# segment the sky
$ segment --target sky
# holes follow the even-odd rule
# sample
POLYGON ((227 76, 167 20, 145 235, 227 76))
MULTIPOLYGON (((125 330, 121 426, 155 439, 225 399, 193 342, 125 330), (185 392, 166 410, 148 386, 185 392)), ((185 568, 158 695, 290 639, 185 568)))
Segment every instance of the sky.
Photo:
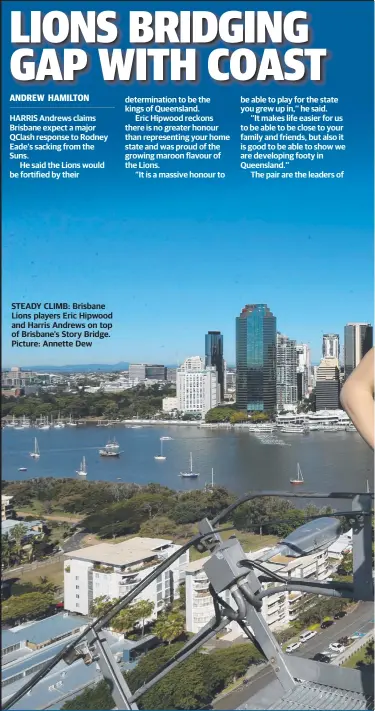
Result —
MULTIPOLYGON (((15 47, 10 44, 10 10, 77 10, 74 2, 3 2, 3 279, 3 365, 139 362, 176 363, 190 355, 203 354, 206 330, 220 330, 224 336, 224 356, 229 364, 235 363, 235 318, 246 303, 266 303, 277 318, 277 329, 291 338, 310 344, 313 362, 319 362, 323 332, 343 333, 345 322, 373 321, 373 4, 369 2, 300 2, 298 8, 310 12, 315 47, 327 47, 330 52, 324 83, 214 83, 205 70, 206 49, 202 49, 202 73, 199 85, 186 83, 108 84, 103 80, 94 47, 91 71, 82 75, 74 86, 60 82, 41 85, 17 83, 10 75, 8 58, 15 47), (338 112, 344 116, 346 151, 325 159, 324 170, 346 170, 343 180, 253 180, 239 166, 239 96, 304 96, 338 96, 338 112), (224 146, 220 168, 227 176, 223 181, 140 180, 123 166, 123 103, 126 96, 166 95, 211 96, 211 109, 221 133, 231 133, 232 140, 224 146), (9 105, 9 94, 33 91, 90 93, 90 104, 82 106, 82 113, 90 114, 90 106, 115 107, 95 110, 99 133, 109 133, 108 143, 95 154, 96 160, 106 160, 106 171, 88 171, 78 181, 10 180, 8 122, 15 108, 9 105), (112 336, 90 349, 41 349, 10 349, 11 302, 66 301, 105 303, 114 318, 112 336)), ((111 8, 119 12, 122 39, 117 46, 126 47, 128 9, 207 9, 219 14, 234 7, 234 2, 81 2, 79 10, 111 8)), ((295 2, 237 3, 236 9, 296 10, 295 2)), ((172 160, 165 170, 177 170, 172 160)))

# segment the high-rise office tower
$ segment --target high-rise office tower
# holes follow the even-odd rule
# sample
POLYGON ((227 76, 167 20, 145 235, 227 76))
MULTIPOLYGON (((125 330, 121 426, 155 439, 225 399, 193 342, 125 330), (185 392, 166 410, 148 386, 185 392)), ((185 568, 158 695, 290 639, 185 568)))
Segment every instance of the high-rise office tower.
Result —
POLYGON ((308 344, 302 343, 296 345, 297 357, 297 372, 298 394, 298 401, 309 396, 309 390, 312 385, 312 374, 311 365, 310 348, 308 344))
POLYGON ((239 407, 250 412, 259 411, 272 412, 276 407, 276 318, 266 304, 251 304, 244 307, 240 315, 236 319, 236 402, 239 407))
POLYGON ((297 403, 298 398, 297 387, 297 362, 298 364, 296 345, 296 341, 290 339, 283 334, 277 333, 277 405, 282 410, 284 406, 297 403))
POLYGON ((345 380, 357 366, 366 353, 370 350, 373 344, 373 327, 368 323, 350 323, 345 326, 344 335, 344 364, 345 380))
POLYGON ((316 410, 331 410, 340 408, 339 396, 340 394, 340 376, 339 363, 337 358, 323 358, 320 363, 317 369, 315 390, 316 394, 316 410))
POLYGON ((154 364, 147 364, 145 369, 146 379, 161 381, 166 380, 167 369, 164 365, 154 364))
POLYGON ((224 369, 223 346, 223 336, 220 331, 209 331, 205 336, 205 367, 216 367, 220 389, 220 394, 221 400, 224 400, 225 389, 224 384, 224 369))
POLYGON ((129 364, 129 379, 132 380, 144 381, 146 378, 146 364, 142 363, 140 364, 129 364))
POLYGON ((323 334, 322 352, 323 358, 327 358, 332 357, 339 359, 340 353, 339 334, 323 334))

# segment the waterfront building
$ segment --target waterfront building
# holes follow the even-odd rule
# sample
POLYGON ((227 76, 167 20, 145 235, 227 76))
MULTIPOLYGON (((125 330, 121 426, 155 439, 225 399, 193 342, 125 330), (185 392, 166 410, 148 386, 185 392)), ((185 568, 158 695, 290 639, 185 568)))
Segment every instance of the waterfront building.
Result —
POLYGON ((276 407, 276 319, 266 304, 251 304, 244 307, 241 312, 240 316, 236 318, 236 398, 237 406, 249 412, 259 411, 272 412, 276 407))
POLYGON ((277 333, 277 405, 280 410, 284 410, 286 405, 294 405, 298 402, 297 381, 297 358, 296 341, 289 338, 281 333, 277 333))
POLYGON ((352 373, 366 353, 370 350, 373 344, 373 327, 368 323, 349 323, 345 326, 344 337, 344 362, 345 380, 352 373))
POLYGON ((138 383, 144 381, 146 378, 146 366, 145 362, 140 364, 129 364, 129 381, 137 381, 138 383))
POLYGON ((8 519, 14 519, 16 515, 14 508, 13 500, 13 496, 2 494, 1 497, 1 520, 4 521, 8 519))
POLYGON ((218 374, 216 368, 204 368, 202 359, 200 359, 200 370, 195 367, 198 361, 190 362, 194 359, 187 359, 190 363, 194 367, 182 367, 177 370, 176 395, 177 393, 178 410, 185 413, 198 414, 203 418, 208 411, 218 405, 220 401, 220 391, 218 379, 218 374))
POLYGON ((220 401, 224 400, 225 391, 224 374, 223 341, 223 336, 220 331, 209 331, 205 336, 205 367, 215 367, 218 374, 218 380, 220 391, 220 401))
POLYGON ((323 334, 322 351, 323 358, 336 358, 338 361, 340 356, 340 351, 339 334, 323 334))
MULTIPOLYGON (((32 386, 36 382, 37 378, 35 373, 31 371, 23 371, 20 367, 14 366, 9 370, 2 372, 2 378, 1 383, 2 387, 7 387, 19 389, 24 389, 25 387, 32 386)), ((36 385, 35 387, 36 391, 38 388, 36 385)))
POLYGON ((146 365, 145 372, 146 379, 154 380, 158 381, 162 381, 166 380, 167 374, 167 370, 165 366, 156 364, 152 364, 150 365, 146 365))
MULTIPOLYGON (((204 564, 208 558, 202 558, 188 564, 186 570, 186 628, 188 632, 196 633, 214 617, 214 608, 212 598, 208 589, 208 579, 204 570, 204 564)), ((327 550, 298 558, 280 555, 275 555, 268 561, 262 563, 266 568, 283 576, 304 579, 311 578, 323 580, 329 576, 331 572, 329 565, 327 550)), ((262 615, 271 629, 276 630, 281 628, 296 620, 301 611, 306 605, 306 593, 277 591, 277 584, 275 584, 275 595, 263 598, 262 615)), ((264 548, 258 551, 245 554, 249 560, 257 560, 262 558, 271 548, 264 548)), ((222 598, 235 609, 237 608, 230 594, 227 590, 222 598)), ((228 630, 238 629, 238 636, 242 635, 237 623, 228 623, 228 630)), ((274 584, 270 583, 263 585, 265 588, 274 584)))
POLYGON ((162 408, 163 412, 170 413, 176 410, 178 410, 178 398, 176 397, 164 397, 162 401, 162 408))
MULTIPOLYGON (((102 543, 66 553, 64 563, 64 605, 66 610, 85 615, 89 614, 93 600, 101 596, 106 596, 112 599, 121 597, 128 593, 162 561, 181 548, 181 546, 173 544, 171 540, 139 537, 135 537, 118 544, 102 543)), ((168 604, 174 599, 179 597, 179 587, 185 577, 185 567, 189 560, 188 551, 176 561, 149 586, 145 592, 137 596, 136 600, 148 600, 154 603, 153 619, 168 604)))
POLYGON ((321 360, 317 370, 315 393, 316 391, 316 410, 333 409, 340 408, 340 403, 339 399, 340 393, 340 377, 339 364, 337 358, 325 358, 321 360))

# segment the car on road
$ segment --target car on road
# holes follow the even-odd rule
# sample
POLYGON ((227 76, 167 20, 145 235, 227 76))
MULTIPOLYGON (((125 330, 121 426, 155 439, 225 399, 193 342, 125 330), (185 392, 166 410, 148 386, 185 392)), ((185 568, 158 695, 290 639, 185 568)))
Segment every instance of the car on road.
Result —
POLYGON ((320 626, 322 628, 320 629, 325 629, 329 627, 334 624, 334 621, 332 620, 326 620, 322 622, 320 626))
POLYGON ((344 645, 343 645, 339 643, 340 642, 330 643, 329 648, 333 651, 338 653, 339 654, 346 650, 345 649, 344 645))
POLYGON ((301 643, 305 643, 306 642, 318 634, 316 630, 308 630, 300 635, 299 639, 301 643))
POLYGON ((338 656, 338 652, 333 652, 332 650, 328 649, 327 650, 323 650, 322 654, 325 656, 330 657, 328 658, 332 659, 338 656))
POLYGON ((340 619, 346 616, 347 614, 347 612, 345 611, 341 611, 334 614, 334 618, 335 620, 340 619))
POLYGON ((319 661, 325 663, 330 663, 331 659, 327 654, 320 653, 316 653, 312 659, 315 661, 319 661))
POLYGON ((291 653, 296 650, 301 646, 301 642, 296 642, 289 644, 286 648, 286 653, 291 653))

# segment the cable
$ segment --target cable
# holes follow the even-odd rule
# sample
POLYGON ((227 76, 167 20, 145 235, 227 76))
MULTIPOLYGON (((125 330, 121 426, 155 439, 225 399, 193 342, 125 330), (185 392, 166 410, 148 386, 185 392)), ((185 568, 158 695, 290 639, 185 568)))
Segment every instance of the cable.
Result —
MULTIPOLYGON (((75 648, 80 641, 85 638, 88 632, 94 628, 97 632, 112 619, 119 611, 132 602, 135 597, 139 594, 165 570, 191 547, 203 539, 213 535, 213 531, 208 533, 197 534, 192 538, 178 550, 161 563, 129 593, 102 615, 84 629, 73 642, 67 645, 57 654, 51 659, 19 690, 3 705, 4 711, 10 708, 22 698, 30 690, 54 668, 59 661, 63 660, 66 655, 75 648)), ((214 533, 219 533, 223 531, 233 530, 233 527, 226 527, 221 529, 217 529, 214 533)))

